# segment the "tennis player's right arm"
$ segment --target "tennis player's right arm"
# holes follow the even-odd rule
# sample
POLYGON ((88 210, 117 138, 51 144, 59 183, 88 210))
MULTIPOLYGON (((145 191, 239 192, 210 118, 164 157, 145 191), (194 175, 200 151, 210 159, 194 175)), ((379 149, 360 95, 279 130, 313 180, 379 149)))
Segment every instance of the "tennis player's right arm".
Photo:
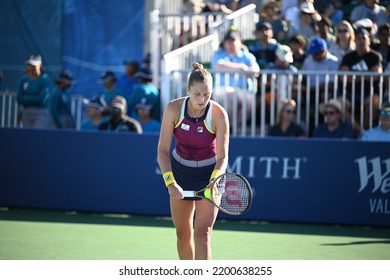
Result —
POLYGON ((182 199, 182 188, 178 185, 174 179, 174 175, 171 173, 172 171, 170 153, 175 122, 176 118, 174 117, 176 116, 177 104, 170 102, 167 107, 164 113, 160 134, 158 146, 158 161, 161 171, 163 175, 163 180, 166 186, 171 197, 175 199, 182 199))

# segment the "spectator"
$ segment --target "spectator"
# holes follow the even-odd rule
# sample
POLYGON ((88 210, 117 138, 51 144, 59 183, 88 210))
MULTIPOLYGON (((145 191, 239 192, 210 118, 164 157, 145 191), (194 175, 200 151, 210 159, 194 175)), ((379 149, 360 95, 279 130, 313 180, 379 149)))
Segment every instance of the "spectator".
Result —
POLYGON ((276 57, 275 53, 278 43, 273 37, 273 32, 271 24, 269 22, 261 21, 256 24, 255 32, 256 42, 248 46, 249 51, 253 54, 256 58, 257 63, 261 69, 266 69, 271 63, 275 62, 276 57))
POLYGON ((290 37, 296 34, 300 34, 304 36, 308 40, 316 35, 318 28, 317 24, 321 19, 321 17, 315 9, 312 3, 314 1, 308 2, 303 1, 299 7, 299 11, 295 14, 288 16, 286 14, 286 19, 290 21, 293 25, 289 27, 289 35, 290 37))
POLYGON ((69 89, 74 82, 71 72, 67 71, 62 71, 59 75, 55 82, 56 82, 56 86, 50 94, 50 111, 54 127, 59 128, 75 128, 74 121, 71 112, 71 97, 69 91, 69 89))
POLYGON ((324 115, 325 119, 325 123, 322 124, 316 127, 313 134, 313 138, 327 138, 350 139, 354 139, 355 137, 354 130, 352 126, 349 122, 343 122, 343 113, 341 103, 336 99, 331 99, 326 104, 322 103, 320 107, 320 112, 324 115))
POLYGON ((378 27, 377 35, 378 41, 379 42, 372 44, 372 49, 380 53, 382 57, 382 69, 384 70, 388 68, 389 67, 390 57, 390 24, 386 23, 378 27))
MULTIPOLYGON (((226 106, 230 119, 233 117, 233 106, 237 108, 238 112, 236 121, 241 124, 242 119, 242 115, 241 113, 244 100, 246 103, 246 108, 251 108, 254 101, 254 96, 250 94, 255 91, 253 81, 245 76, 249 73, 240 74, 238 77, 233 74, 226 72, 226 74, 216 77, 214 97, 216 101, 226 106), (237 95, 237 99, 233 96, 237 95), (234 103, 236 99, 238 103, 234 103)), ((234 26, 232 29, 227 32, 219 48, 213 56, 212 59, 212 69, 220 71, 225 71, 233 70, 239 73, 244 71, 258 73, 260 69, 253 54, 249 52, 243 47, 240 35, 238 31, 234 26)), ((245 118, 249 118, 248 114, 245 118)))
POLYGON ((157 133, 160 132, 161 127, 161 123, 158 121, 152 118, 153 110, 153 103, 145 97, 141 99, 141 100, 135 107, 136 116, 135 119, 140 122, 143 132, 153 132, 157 133))
MULTIPOLYGON (((342 4, 340 0, 332 0, 330 4, 327 6, 322 14, 322 16, 327 17, 330 19, 331 23, 332 26, 336 26, 339 25, 344 18, 344 12, 342 9, 343 4, 342 4)), ((330 2, 328 1, 327 1, 328 3, 330 2)))
POLYGON ((368 18, 374 22, 377 26, 390 22, 390 19, 385 7, 378 4, 378 0, 364 0, 362 4, 358 5, 352 9, 350 16, 350 21, 354 22, 363 18, 368 18))
POLYGON ((50 79, 48 75, 41 70, 42 62, 41 56, 37 55, 31 55, 26 62, 26 70, 24 75, 18 80, 17 99, 18 104, 22 106, 21 121, 23 127, 28 128, 49 128, 50 124, 50 114, 48 108, 48 103, 50 87, 50 79))
POLYGON ((160 120, 160 93, 158 89, 152 84, 152 78, 153 78, 151 70, 148 68, 142 68, 137 72, 136 76, 139 80, 139 83, 135 85, 132 92, 129 100, 128 101, 128 112, 130 116, 134 117, 136 113, 135 112, 135 106, 140 103, 143 98, 147 98, 153 105, 153 112, 152 117, 156 120, 160 120))
POLYGON ((143 58, 141 66, 141 68, 149 68, 150 70, 151 66, 151 54, 149 53, 147 53, 143 58))
POLYGON ((136 77, 136 73, 138 72, 140 67, 138 62, 134 60, 133 61, 125 60, 124 63, 126 66, 125 72, 119 79, 117 83, 117 87, 123 92, 123 95, 128 101, 134 85, 138 83, 138 78, 136 77))
POLYGON ((239 6, 239 0, 206 0, 206 4, 207 6, 203 11, 219 12, 223 12, 224 13, 229 14, 237 10, 239 6))
MULTIPOLYGON (((291 73, 297 73, 298 69, 290 63, 293 63, 293 55, 291 49, 286 45, 278 45, 278 48, 276 50, 276 62, 268 68, 270 70, 274 70, 278 72, 276 77, 277 81, 276 89, 277 89, 278 100, 282 100, 287 98, 288 92, 289 87, 291 87, 290 93, 296 84, 296 79, 293 77, 286 74, 291 73)), ((266 80, 270 82, 270 79, 266 80)))
POLYGON ((127 104, 126 100, 123 96, 117 95, 112 98, 109 106, 110 112, 110 118, 99 126, 99 130, 103 130, 117 132, 134 132, 138 134, 142 134, 142 127, 138 121, 126 115, 127 113, 127 104))
MULTIPOLYGON (((339 66, 339 62, 337 58, 328 51, 327 45, 324 39, 317 37, 311 41, 309 46, 308 53, 310 54, 305 60, 302 67, 302 70, 311 71, 322 71, 333 72, 338 70, 339 66)), ((329 75, 329 83, 326 85, 325 74, 321 74, 318 78, 319 86, 319 91, 323 94, 326 86, 328 86, 329 91, 333 85, 334 79, 334 75, 329 75)), ((314 91, 316 88, 317 75, 314 73, 308 77, 310 77, 310 88, 314 91)))
POLYGON ((336 33, 336 39, 335 44, 332 45, 329 49, 330 52, 337 57, 340 62, 345 54, 354 50, 355 50, 356 46, 355 41, 355 34, 354 30, 352 26, 348 21, 344 20, 338 25, 337 24, 336 33))
POLYGON ((334 33, 332 25, 330 21, 327 17, 322 17, 322 18, 318 23, 318 33, 319 37, 320 37, 326 41, 329 50, 330 49, 331 49, 335 43, 336 39, 334 35, 332 34, 334 33))
MULTIPOLYGON (((342 71, 370 72, 375 73, 382 73, 382 58, 380 54, 370 48, 371 41, 369 32, 362 28, 356 31, 355 34, 356 50, 345 54, 341 62, 340 69, 342 71)), ((364 101, 364 129, 369 128, 369 111, 372 110, 379 109, 379 76, 375 76, 371 81, 371 76, 357 77, 354 86, 352 83, 353 81, 351 76, 348 76, 347 84, 345 88, 346 92, 347 101, 347 107, 348 111, 351 107, 352 94, 355 94, 356 106, 357 111, 364 101), (369 108, 370 101, 374 107, 369 108), (360 85, 362 84, 361 79, 364 79, 363 87, 360 85), (362 93, 364 100, 359 99, 362 93)))
POLYGON ((106 103, 104 98, 100 97, 94 97, 90 99, 84 99, 83 102, 86 106, 86 110, 87 118, 82 124, 81 126, 81 130, 90 130, 97 131, 102 122, 105 120, 103 116, 103 112, 107 110, 107 103, 106 103))
POLYGON ((382 109, 381 107, 380 114, 379 125, 374 128, 368 130, 364 132, 362 136, 362 140, 367 141, 390 141, 390 102, 386 102, 382 104, 382 109))
POLYGON ((103 84, 103 90, 100 92, 99 97, 103 97, 108 105, 109 103, 110 105, 111 100, 114 96, 119 95, 123 96, 123 92, 116 86, 117 79, 115 74, 111 71, 106 71, 104 72, 103 72, 98 80, 98 83, 103 84))
POLYGON ((305 130, 299 125, 295 122, 296 114, 296 102, 292 99, 283 99, 280 108, 276 118, 276 124, 270 128, 268 132, 268 136, 291 137, 306 137, 305 130))
POLYGON ((289 39, 289 45, 292 51, 293 55, 293 63, 292 63, 297 69, 301 69, 304 61, 306 59, 307 55, 305 51, 307 43, 307 42, 304 36, 299 34, 296 34, 289 39))
POLYGON ((287 38, 288 30, 288 23, 282 16, 280 12, 280 3, 275 0, 269 0, 264 2, 261 8, 260 14, 260 20, 265 22, 269 22, 272 26, 273 36, 277 42, 282 43, 286 42, 287 38))

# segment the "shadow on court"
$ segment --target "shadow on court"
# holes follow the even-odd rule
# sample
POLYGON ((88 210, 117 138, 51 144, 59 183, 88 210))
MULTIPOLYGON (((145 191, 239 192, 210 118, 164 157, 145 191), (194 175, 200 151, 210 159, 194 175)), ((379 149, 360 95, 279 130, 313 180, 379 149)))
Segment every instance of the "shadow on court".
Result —
MULTIPOLYGON (((216 220, 215 230, 273 233, 286 234, 336 236, 384 239, 373 241, 364 241, 345 243, 335 243, 321 244, 324 246, 342 246, 377 243, 390 244, 390 228, 376 227, 347 226, 333 225, 302 224, 286 223, 279 223, 259 221, 216 220)), ((4 208, 0 208, 0 220, 9 221, 20 221, 37 222, 60 223, 89 224, 100 224, 129 226, 174 227, 170 217, 162 217, 121 214, 88 213, 84 212, 70 212, 46 210, 21 209, 17 208, 13 209, 4 208)))

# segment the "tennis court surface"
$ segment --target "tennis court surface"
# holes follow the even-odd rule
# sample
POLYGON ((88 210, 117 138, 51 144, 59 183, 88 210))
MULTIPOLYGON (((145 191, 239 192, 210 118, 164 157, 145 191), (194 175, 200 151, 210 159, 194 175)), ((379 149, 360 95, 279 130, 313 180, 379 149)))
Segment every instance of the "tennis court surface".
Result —
MULTIPOLYGON (((159 260, 177 260, 175 230, 169 217, 152 217, 111 214, 101 214, 15 209, 0 209, 0 259, 5 260, 159 260)), ((217 220, 213 235, 213 259, 218 260, 371 260, 390 260, 390 228, 361 227, 328 225, 318 225, 237 221, 217 220)))

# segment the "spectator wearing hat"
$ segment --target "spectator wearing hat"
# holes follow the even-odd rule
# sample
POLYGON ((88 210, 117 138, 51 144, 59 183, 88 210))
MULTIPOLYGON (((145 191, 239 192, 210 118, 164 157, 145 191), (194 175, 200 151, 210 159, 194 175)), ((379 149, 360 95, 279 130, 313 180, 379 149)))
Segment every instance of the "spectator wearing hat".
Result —
MULTIPOLYGON (((286 98, 287 98, 289 86, 291 92, 296 85, 297 79, 293 76, 287 74, 290 73, 297 73, 298 69, 293 65, 292 66, 293 60, 293 54, 289 46, 285 45, 279 44, 275 52, 276 56, 276 62, 267 69, 276 71, 283 75, 277 75, 276 85, 277 93, 278 100, 281 101, 286 98)), ((272 80, 271 78, 267 80, 267 85, 269 88, 272 80)))
POLYGON ((88 130, 97 131, 104 120, 103 114, 107 109, 107 104, 104 99, 104 98, 95 96, 89 99, 84 99, 83 102, 85 104, 86 108, 86 113, 87 117, 84 121, 81 126, 81 130, 88 130))
POLYGON ((137 72, 136 76, 139 79, 139 83, 135 85, 128 101, 128 112, 130 116, 135 117, 136 113, 135 110, 135 106, 140 103, 143 98, 147 98, 153 105, 153 112, 152 117, 156 120, 160 120, 160 93, 158 89, 153 85, 152 81, 153 77, 150 68, 142 68, 137 72))
POLYGON ((56 86, 50 93, 50 103, 49 107, 52 120, 53 124, 52 123, 53 127, 58 128, 75 128, 74 121, 71 112, 71 103, 70 88, 74 83, 74 79, 70 71, 64 70, 59 75, 55 80, 56 86))
POLYGON ((350 123, 343 120, 343 113, 342 106, 340 101, 336 99, 332 99, 325 103, 320 104, 320 111, 324 116, 325 122, 316 127, 313 133, 312 137, 317 138, 326 138, 349 139, 355 139, 355 134, 354 129, 350 123))
POLYGON ((361 139, 365 141, 390 141, 390 102, 385 102, 384 104, 383 102, 379 115, 379 125, 364 132, 361 139))
POLYGON ((364 0, 362 4, 358 5, 352 9, 350 16, 351 23, 352 22, 354 22, 363 18, 368 18, 374 22, 377 26, 390 22, 390 18, 388 14, 387 15, 386 7, 379 5, 377 0, 364 0))
POLYGON ((48 108, 48 104, 50 92, 50 84, 51 82, 49 76, 41 70, 42 62, 41 56, 37 55, 31 55, 26 61, 26 67, 25 74, 18 80, 17 97, 17 101, 21 107, 21 123, 24 128, 50 128, 50 114, 48 108))
MULTIPOLYGON (((308 50, 309 56, 305 60, 303 64, 301 69, 307 71, 320 71, 333 72, 338 71, 339 67, 339 63, 338 58, 329 52, 326 41, 319 37, 317 37, 310 41, 308 50)), ((325 86, 325 74, 321 74, 323 75, 319 75, 318 82, 320 83, 319 87, 320 93, 324 93, 325 86)), ((313 91, 316 87, 317 75, 313 73, 313 74, 309 76, 310 80, 310 86, 313 91)), ((334 80, 334 75, 329 75, 329 84, 327 84, 329 92, 331 92, 334 80)))
POLYGON ((104 71, 98 80, 98 84, 99 83, 103 85, 103 89, 100 93, 99 96, 104 98, 107 104, 109 104, 114 96, 119 95, 123 96, 123 94, 122 90, 118 88, 116 84, 117 80, 115 73, 111 71, 104 71))
POLYGON ((118 89, 120 89, 123 93, 123 95, 128 101, 129 99, 132 91, 135 84, 139 83, 137 76, 136 78, 136 73, 138 72, 140 67, 138 61, 134 60, 126 60, 124 61, 125 67, 125 72, 119 79, 116 85, 118 89))
POLYGON ((110 114, 110 118, 99 126, 99 130, 103 130, 117 132, 134 132, 138 134, 142 134, 142 128, 139 122, 133 118, 127 116, 127 104, 126 100, 123 96, 117 95, 112 98, 109 106, 110 114))
POLYGON ((135 119, 140 122, 143 132, 148 132, 159 133, 161 128, 161 123, 158 121, 152 118, 153 110, 153 103, 145 97, 146 98, 142 98, 140 102, 135 106, 135 111, 136 115, 135 119))
POLYGON ((256 58, 257 63, 261 69, 267 69, 271 64, 275 62, 276 57, 275 53, 278 43, 273 37, 273 32, 271 24, 269 22, 261 21, 256 24, 255 32, 256 42, 248 46, 249 52, 251 52, 256 58))
POLYGON ((236 77, 237 73, 243 72, 252 72, 256 74, 260 71, 260 68, 256 61, 256 57, 243 46, 240 34, 236 27, 232 26, 230 30, 225 35, 223 40, 220 45, 219 49, 213 54, 211 66, 214 70, 223 71, 229 71, 234 70, 236 73, 227 73, 216 80, 215 84, 214 97, 217 102, 227 105, 226 109, 230 118, 233 119, 233 103, 235 99, 234 96, 238 96, 237 101, 238 104, 237 121, 240 125, 242 121, 242 115, 241 111, 243 102, 246 102, 246 106, 248 115, 253 102, 251 93, 255 92, 253 81, 247 77, 248 73, 243 73, 236 77))
POLYGON ((286 15, 286 19, 293 25, 289 29, 289 37, 290 37, 296 34, 300 34, 304 36, 308 40, 316 35, 318 28, 317 24, 321 19, 321 17, 315 9, 312 1, 308 2, 305 1, 300 4, 298 13, 294 13, 290 15, 286 15))
MULTIPOLYGON (((379 88, 380 76, 374 76, 372 77, 367 75, 362 77, 358 76, 353 80, 351 75, 347 77, 347 84, 345 88, 347 101, 347 109, 351 108, 352 95, 355 95, 355 107, 359 118, 359 114, 363 114, 363 129, 368 129, 370 120, 369 115, 370 110, 379 110, 379 88), (364 103, 364 112, 359 112, 360 104, 364 103), (370 109, 370 102, 372 102, 373 107, 370 109), (359 97, 363 95, 364 101, 359 97), (362 79, 364 79, 362 87, 362 79), (371 91, 373 94, 371 97, 371 91)), ((382 56, 376 51, 371 49, 371 37, 369 32, 365 28, 361 28, 355 31, 355 37, 356 49, 344 55, 341 62, 340 69, 342 71, 367 72, 378 73, 383 73, 382 64, 382 56)))

